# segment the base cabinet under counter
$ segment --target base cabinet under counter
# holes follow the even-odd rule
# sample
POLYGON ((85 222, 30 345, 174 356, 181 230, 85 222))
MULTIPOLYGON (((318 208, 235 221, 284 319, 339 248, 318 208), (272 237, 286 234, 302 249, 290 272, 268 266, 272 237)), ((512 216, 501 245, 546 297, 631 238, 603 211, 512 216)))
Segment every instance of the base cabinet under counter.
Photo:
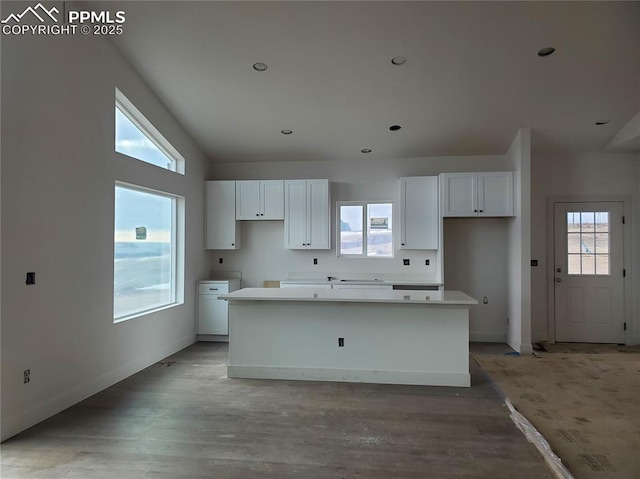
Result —
POLYGON ((240 280, 225 280, 223 281, 199 281, 198 286, 197 334, 202 335, 225 336, 229 335, 228 320, 228 302, 219 299, 220 295, 229 293, 240 289, 240 280))

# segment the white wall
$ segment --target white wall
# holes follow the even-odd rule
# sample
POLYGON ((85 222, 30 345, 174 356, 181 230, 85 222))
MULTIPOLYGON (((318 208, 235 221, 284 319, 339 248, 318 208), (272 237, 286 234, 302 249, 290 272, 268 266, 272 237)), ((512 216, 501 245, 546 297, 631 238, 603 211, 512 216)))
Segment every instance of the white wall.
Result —
MULTIPOLYGON (((430 252, 396 250, 394 259, 348 259, 336 257, 335 237, 332 237, 332 251, 297 251, 283 249, 283 221, 243 221, 242 226, 242 248, 237 251, 213 251, 211 267, 215 271, 242 271, 244 286, 253 287, 261 286, 264 280, 284 280, 292 273, 307 273, 311 276, 328 275, 344 277, 379 273, 427 278, 436 277, 435 254, 430 252), (410 258, 410 266, 403 266, 403 258, 410 258), (425 266, 425 259, 430 259, 430 267, 425 266), (318 265, 313 265, 313 258, 318 258, 318 265)), ((447 172, 508 170, 509 166, 503 156, 489 157, 455 157, 375 160, 371 158, 355 161, 276 162, 259 162, 238 164, 218 163, 213 165, 208 179, 263 179, 328 178, 332 183, 332 206, 339 200, 390 200, 395 202, 396 210, 399 199, 399 178, 405 176, 427 176, 447 172)), ((472 336, 478 340, 505 340, 506 281, 492 285, 482 284, 487 275, 486 266, 504 269, 506 264, 507 237, 506 232, 507 219, 465 219, 446 224, 445 231, 445 251, 451 263, 445 262, 445 286, 450 289, 454 286, 482 297, 488 296, 490 304, 474 307, 471 312, 472 336), (465 267, 457 258, 468 258, 469 264, 465 267)), ((335 235, 335 211, 333 211, 332 230, 335 235)))
POLYGON ((510 222, 508 236, 508 313, 509 321, 507 337, 507 343, 514 349, 523 354, 528 354, 532 352, 531 338, 531 281, 530 277, 531 239, 531 203, 530 199, 531 185, 531 140, 530 129, 520 129, 506 156, 512 168, 515 172, 515 208, 516 216, 510 222))
POLYGON ((203 156, 170 114, 108 42, 93 36, 2 36, 2 182, 1 186, 2 222, 2 357, 2 439, 9 437, 182 348, 195 341, 195 281, 207 276, 209 257, 202 248, 203 187, 206 165, 203 156), (116 179, 142 184, 186 197, 186 217, 185 304, 118 324, 113 324, 113 251, 114 183, 116 179), (117 85, 187 160, 185 177, 114 154, 114 90, 117 85), (25 286, 25 272, 36 271, 36 286, 25 286), (23 369, 31 369, 31 382, 23 386, 23 369))
POLYGON ((480 304, 471 308, 469 317, 470 323, 470 341, 506 342, 507 325, 508 283, 507 279, 508 269, 508 255, 504 253, 507 249, 509 224, 511 220, 506 218, 444 218, 444 236, 446 240, 444 254, 444 280, 447 289, 464 291, 478 300, 480 304), (486 296, 487 304, 482 302, 486 296))
POLYGON ((628 272, 626 294, 630 311, 630 320, 628 342, 640 343, 640 190, 640 154, 607 153, 589 153, 591 154, 542 155, 536 154, 532 160, 532 235, 532 259, 539 259, 539 267, 531 269, 532 287, 532 334, 534 341, 551 339, 550 329, 554 325, 549 321, 548 308, 550 299, 547 290, 552 277, 552 266, 549 262, 551 253, 548 249, 548 224, 547 211, 548 199, 555 197, 591 198, 595 199, 604 197, 627 198, 630 202, 626 228, 630 228, 631 239, 625 244, 626 267, 628 272))

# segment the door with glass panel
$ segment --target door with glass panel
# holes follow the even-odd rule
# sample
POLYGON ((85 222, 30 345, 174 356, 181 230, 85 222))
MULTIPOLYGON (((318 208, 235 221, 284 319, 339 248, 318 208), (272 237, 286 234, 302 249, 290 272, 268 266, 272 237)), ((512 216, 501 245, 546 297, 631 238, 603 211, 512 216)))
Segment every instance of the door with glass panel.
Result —
POLYGON ((554 256, 555 334, 556 342, 624 343, 624 290, 623 267, 623 210, 621 202, 582 202, 578 203, 554 203, 554 231, 555 247, 554 256))

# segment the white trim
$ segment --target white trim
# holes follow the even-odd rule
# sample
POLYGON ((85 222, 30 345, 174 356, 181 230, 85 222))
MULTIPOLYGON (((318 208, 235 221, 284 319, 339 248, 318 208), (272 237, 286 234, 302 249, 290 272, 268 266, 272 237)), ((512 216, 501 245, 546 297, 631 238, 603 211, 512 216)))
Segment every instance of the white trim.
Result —
POLYGON ((395 202, 387 200, 381 200, 379 201, 336 201, 336 256, 340 258, 375 259, 391 259, 395 258, 396 230, 395 226, 396 214, 395 202), (376 204, 386 204, 391 205, 391 218, 392 222, 391 229, 391 235, 392 247, 390 256, 383 256, 367 255, 367 213, 368 205, 374 205, 376 204), (363 245, 362 250, 362 254, 341 254, 341 217, 340 210, 341 206, 362 206, 362 221, 363 225, 362 238, 363 245))
POLYGON ((267 379, 321 381, 352 382, 386 384, 428 385, 437 386, 471 387, 470 373, 438 372, 400 371, 368 370, 321 368, 289 367, 273 367, 248 365, 242 366, 234 366, 228 365, 227 370, 228 378, 252 378, 267 379))
POLYGON ((628 325, 624 334, 625 344, 637 344, 633 336, 635 330, 640 331, 640 324, 633 324, 632 313, 633 308, 632 299, 632 239, 631 235, 632 227, 632 214, 631 210, 632 198, 628 195, 604 195, 584 196, 547 196, 547 268, 546 272, 547 288, 547 333, 549 342, 555 343, 555 299, 554 276, 555 242, 555 233, 554 222, 555 216, 554 209, 556 203, 618 202, 622 204, 625 221, 623 228, 623 267, 626 271, 623 288, 623 294, 624 322, 628 325))
POLYGON ((469 342, 481 342, 502 343, 506 343, 507 337, 507 332, 479 332, 469 331, 469 342))
MULTIPOLYGON (((171 254, 172 281, 171 290, 171 302, 146 308, 132 311, 125 315, 116 317, 114 312, 113 320, 114 324, 119 323, 184 304, 185 262, 185 197, 172 193, 121 181, 115 180, 115 188, 122 188, 171 199, 172 215, 172 222, 171 239, 172 243, 171 254)), ((114 204, 114 218, 115 216, 115 202, 114 204)), ((115 221, 114 223, 114 234, 115 232, 115 221)))

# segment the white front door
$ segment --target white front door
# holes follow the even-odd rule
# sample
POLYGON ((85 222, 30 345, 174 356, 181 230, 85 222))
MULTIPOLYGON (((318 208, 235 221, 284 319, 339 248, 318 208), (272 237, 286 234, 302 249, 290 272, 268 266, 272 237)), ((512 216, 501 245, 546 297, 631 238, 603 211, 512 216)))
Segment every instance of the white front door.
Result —
POLYGON ((623 207, 621 202, 581 202, 577 203, 554 203, 554 229, 555 249, 554 254, 555 332, 556 342, 624 343, 624 290, 623 267, 623 207))

